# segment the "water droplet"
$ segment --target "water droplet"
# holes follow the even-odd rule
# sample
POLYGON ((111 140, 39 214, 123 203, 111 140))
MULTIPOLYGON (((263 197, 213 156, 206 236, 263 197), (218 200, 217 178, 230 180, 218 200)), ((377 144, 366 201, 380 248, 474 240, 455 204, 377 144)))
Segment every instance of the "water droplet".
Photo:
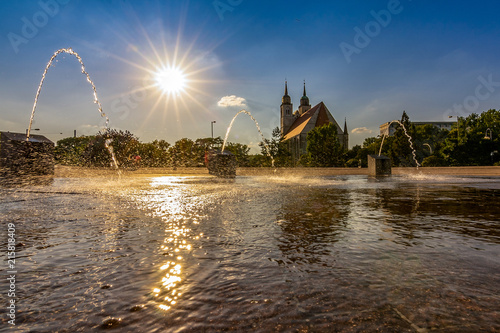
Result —
POLYGON ((121 323, 122 319, 120 318, 109 317, 102 322, 101 327, 101 328, 108 329, 115 328, 121 323))
POLYGON ((144 309, 146 307, 143 305, 134 305, 134 306, 130 308, 130 312, 134 312, 139 311, 144 309))

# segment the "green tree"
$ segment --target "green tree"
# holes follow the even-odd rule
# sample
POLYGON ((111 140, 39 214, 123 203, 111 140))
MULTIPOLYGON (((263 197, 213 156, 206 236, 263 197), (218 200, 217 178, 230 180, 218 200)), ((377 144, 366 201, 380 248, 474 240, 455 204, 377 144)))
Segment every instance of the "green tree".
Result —
POLYGON ((171 160, 169 154, 169 150, 170 144, 164 140, 155 140, 150 143, 140 143, 138 149, 138 154, 141 158, 140 165, 144 167, 165 167, 169 166, 171 160))
POLYGON ((223 140, 220 136, 215 138, 208 137, 210 138, 201 138, 196 140, 195 143, 200 146, 203 150, 208 149, 221 149, 223 144, 223 140))
POLYGON ((458 127, 451 130, 445 141, 445 144, 441 151, 447 162, 451 165, 463 165, 467 166, 482 165, 492 165, 491 155, 494 151, 498 151, 500 147, 500 142, 498 136, 500 129, 500 111, 491 109, 478 115, 474 113, 465 118, 458 117, 458 127))
POLYGON ((396 130, 392 139, 392 143, 388 152, 388 156, 392 159, 392 164, 395 166, 416 166, 413 156, 411 147, 409 139, 407 133, 410 137, 414 137, 414 125, 410 121, 408 116, 404 110, 403 114, 399 125, 396 130))
MULTIPOLYGON (((258 143, 261 148, 261 154, 267 157, 268 155, 266 144, 270 154, 274 160, 274 165, 277 167, 284 167, 291 166, 292 162, 291 159, 291 155, 287 148, 287 144, 283 140, 280 129, 277 127, 273 129, 272 134, 271 140, 265 138, 262 142, 258 143)), ((270 166, 271 162, 269 158, 267 158, 265 165, 270 166)))
POLYGON ((72 137, 67 138, 57 141, 57 144, 55 148, 55 161, 60 164, 67 165, 82 166, 85 164, 84 160, 82 156, 88 145, 96 137, 88 136, 83 136, 74 138, 72 137))
POLYGON ((445 145, 445 141, 448 135, 448 130, 438 128, 438 127, 431 124, 421 125, 415 126, 413 136, 413 144, 416 152, 417 160, 420 161, 422 166, 444 166, 447 164, 445 159, 441 152, 442 147, 445 145))
MULTIPOLYGON (((355 157, 359 166, 359 161, 361 161, 361 167, 367 167, 368 155, 378 155, 380 150, 380 146, 382 142, 382 138, 376 137, 370 137, 365 139, 361 148, 357 152, 355 157)), ((382 154, 388 155, 387 151, 389 146, 391 145, 392 138, 387 136, 384 140, 384 144, 382 154)), ((351 160, 350 165, 354 165, 354 161, 351 160)))
POLYGON ((138 138, 128 131, 120 131, 111 129, 104 132, 100 132, 90 140, 86 148, 82 154, 83 161, 86 166, 99 167, 108 167, 113 165, 110 149, 107 148, 106 145, 110 146, 114 154, 119 166, 126 167, 134 165, 134 160, 130 157, 138 154, 139 143, 138 138))
POLYGON ((247 166, 250 167, 261 167, 268 164, 269 163, 269 159, 268 157, 261 154, 252 154, 248 156, 248 162, 247 166))
POLYGON ((306 149, 310 159, 310 165, 316 167, 334 167, 344 166, 343 149, 338 139, 336 127, 331 123, 315 128, 307 134, 307 145, 306 149))
POLYGON ((360 164, 360 159, 358 158, 357 157, 361 150, 362 150, 362 146, 360 145, 355 145, 345 153, 346 167, 358 167, 360 164))
POLYGON ((198 145, 192 140, 187 138, 183 138, 175 142, 174 146, 170 147, 169 152, 172 160, 171 164, 175 167, 194 167, 203 165, 204 153, 204 147, 198 145))
POLYGON ((210 149, 221 149, 223 144, 223 140, 220 136, 215 138, 208 137, 210 138, 204 138, 196 139, 195 143, 196 159, 196 166, 204 166, 205 164, 205 153, 210 149))
POLYGON ((244 167, 249 166, 249 155, 248 155, 250 148, 246 145, 238 143, 233 143, 229 142, 224 149, 232 153, 235 157, 236 162, 238 167, 244 167))

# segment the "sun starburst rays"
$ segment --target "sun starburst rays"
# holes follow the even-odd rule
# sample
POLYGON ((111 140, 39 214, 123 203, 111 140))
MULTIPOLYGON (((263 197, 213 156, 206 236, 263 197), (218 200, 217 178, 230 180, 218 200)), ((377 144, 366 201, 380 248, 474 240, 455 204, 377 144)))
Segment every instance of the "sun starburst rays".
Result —
POLYGON ((216 117, 210 109, 210 87, 221 81, 212 79, 214 72, 221 64, 213 54, 218 45, 207 45, 200 47, 200 32, 190 37, 187 44, 182 32, 182 26, 185 22, 180 20, 177 34, 168 34, 172 30, 161 29, 156 31, 154 36, 149 34, 147 29, 138 21, 137 25, 140 36, 125 35, 121 30, 116 30, 117 39, 127 44, 127 54, 110 52, 95 45, 88 45, 96 51, 105 54, 127 65, 123 82, 129 82, 129 88, 118 93, 114 96, 107 96, 111 103, 111 121, 118 121, 118 126, 123 127, 119 122, 131 117, 136 120, 136 126, 129 129, 138 132, 147 132, 157 137, 187 135, 198 127, 200 117, 216 117), (121 117, 112 117, 113 112, 119 113, 121 117), (182 128, 190 130, 184 133, 182 128))
MULTIPOLYGON (((213 65, 203 67, 197 62, 199 59, 189 54, 192 49, 191 45, 185 53, 181 53, 179 45, 177 44, 172 53, 163 57, 163 61, 160 60, 156 67, 148 71, 148 75, 153 84, 150 85, 152 98, 156 94, 156 101, 141 126, 141 129, 145 126, 147 121, 155 114, 162 113, 162 123, 172 122, 174 116, 177 130, 181 132, 183 127, 181 120, 185 114, 192 125, 195 118, 192 113, 193 105, 195 105, 196 110, 211 114, 207 106, 199 102, 198 96, 210 96, 205 90, 198 86, 203 85, 212 84, 215 82, 201 77, 205 72, 214 67, 213 65)), ((154 49, 153 53, 158 56, 158 51, 154 49)), ((180 43, 179 38, 176 43, 180 43)))

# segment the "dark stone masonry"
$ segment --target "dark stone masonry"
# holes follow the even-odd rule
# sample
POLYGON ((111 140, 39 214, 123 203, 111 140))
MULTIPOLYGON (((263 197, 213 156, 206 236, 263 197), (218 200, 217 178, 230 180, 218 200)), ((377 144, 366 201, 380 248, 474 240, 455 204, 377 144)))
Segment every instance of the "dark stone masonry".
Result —
POLYGON ((42 135, 33 135, 27 140, 25 134, 8 132, 0 132, 0 177, 14 177, 25 176, 54 175, 54 143, 42 135))
POLYGON ((368 175, 371 176, 387 176, 391 175, 391 160, 390 158, 383 155, 368 155, 368 175))

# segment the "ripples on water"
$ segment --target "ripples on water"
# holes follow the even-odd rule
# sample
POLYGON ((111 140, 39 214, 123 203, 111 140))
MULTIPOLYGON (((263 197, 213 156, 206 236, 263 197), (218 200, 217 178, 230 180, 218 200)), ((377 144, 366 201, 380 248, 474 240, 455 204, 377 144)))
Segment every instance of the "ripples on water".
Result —
MULTIPOLYGON (((85 178, 55 179, 52 185, 0 189, 1 223, 14 222, 18 231, 17 332, 71 332, 110 328, 129 332, 168 331, 260 331, 363 332, 367 331, 406 332, 424 331, 467 332, 500 330, 500 234, 499 179, 419 176, 372 179, 361 176, 283 178, 252 176, 229 181, 205 177, 141 177, 113 180, 85 178)), ((3 312, 1 331, 7 331, 6 317, 3 312)))

